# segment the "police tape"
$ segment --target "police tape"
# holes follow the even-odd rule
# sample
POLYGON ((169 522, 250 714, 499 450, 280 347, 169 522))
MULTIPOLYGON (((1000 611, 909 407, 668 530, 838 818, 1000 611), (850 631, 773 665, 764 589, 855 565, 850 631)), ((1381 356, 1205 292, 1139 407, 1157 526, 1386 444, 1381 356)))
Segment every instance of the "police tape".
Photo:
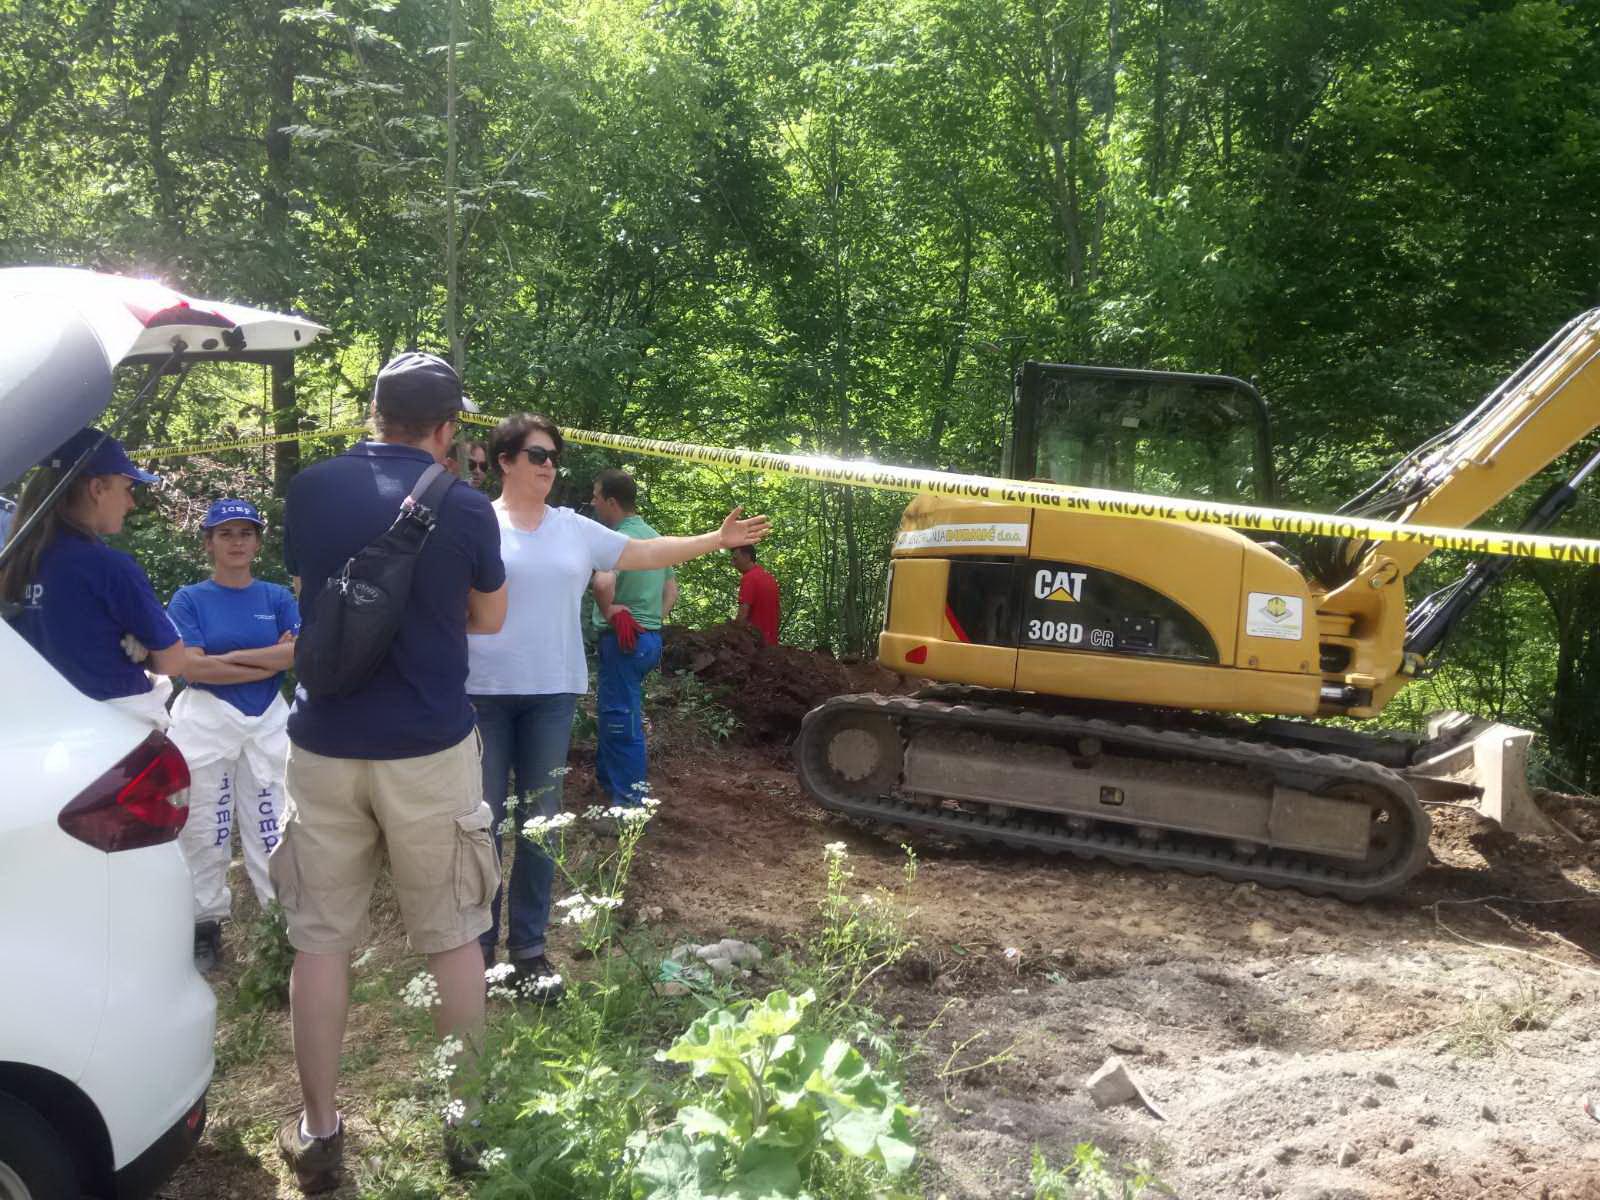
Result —
POLYGON ((823 457, 707 447, 688 443, 569 429, 562 434, 570 442, 631 453, 845 485, 1025 507, 1033 509, 1175 523, 1220 526, 1263 533, 1312 535, 1358 541, 1418 544, 1433 550, 1452 550, 1584 564, 1600 564, 1600 541, 1534 534, 1468 530, 1086 488, 967 475, 823 457))
MULTIPOLYGON (((566 442, 710 466, 890 491, 1119 518, 1218 526, 1263 533, 1308 535, 1360 541, 1417 544, 1428 548, 1590 565, 1600 563, 1600 540, 1525 533, 1469 530, 1060 485, 993 478, 814 456, 724 448, 575 429, 564 429, 566 442)), ((365 425, 137 451, 139 458, 167 458, 249 448, 295 440, 306 441, 366 434, 365 425)), ((963 539, 964 526, 951 526, 944 538, 920 543, 902 533, 901 548, 938 544, 975 546, 981 543, 963 539)), ((996 526, 994 545, 1022 544, 1026 539, 1009 526, 996 526)), ((463 412, 462 422, 492 428, 497 419, 463 412)))
POLYGON ((249 449, 295 441, 303 442, 364 435, 369 432, 365 425, 301 431, 277 435, 258 435, 241 439, 176 445, 134 450, 133 456, 142 459, 161 459, 187 457, 233 450, 249 449))

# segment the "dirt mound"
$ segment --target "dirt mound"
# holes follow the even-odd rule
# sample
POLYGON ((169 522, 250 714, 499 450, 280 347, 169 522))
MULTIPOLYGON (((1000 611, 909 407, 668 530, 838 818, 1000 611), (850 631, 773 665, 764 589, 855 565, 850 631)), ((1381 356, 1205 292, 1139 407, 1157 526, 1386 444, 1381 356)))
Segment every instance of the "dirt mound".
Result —
POLYGON ((663 631, 662 669, 670 672, 689 671, 715 691, 741 721, 743 737, 756 742, 792 741, 806 712, 831 696, 860 692, 898 692, 906 690, 905 680, 875 663, 845 662, 826 652, 814 652, 788 646, 767 646, 753 625, 729 623, 700 630, 672 626, 663 631))

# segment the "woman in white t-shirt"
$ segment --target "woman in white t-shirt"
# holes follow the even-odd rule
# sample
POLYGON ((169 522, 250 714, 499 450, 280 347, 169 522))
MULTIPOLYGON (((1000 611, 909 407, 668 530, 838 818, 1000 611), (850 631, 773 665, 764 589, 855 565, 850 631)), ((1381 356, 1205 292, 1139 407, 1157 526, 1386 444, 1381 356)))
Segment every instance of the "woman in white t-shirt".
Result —
MULTIPOLYGON (((504 627, 494 635, 468 635, 469 671, 467 686, 483 741, 483 791, 499 826, 505 823, 509 780, 515 774, 514 830, 535 816, 559 813, 574 710, 589 684, 579 621, 582 598, 595 572, 665 568, 711 552, 759 542, 769 527, 764 516, 741 520, 736 508, 718 531, 694 537, 634 539, 568 509, 547 505, 564 444, 559 428, 546 417, 524 413, 503 419, 489 440, 490 463, 502 478, 502 494, 495 504, 507 577, 508 609, 504 627)), ((555 865, 534 842, 518 835, 509 879, 508 950, 519 990, 532 1000, 555 1000, 563 990, 544 950, 555 865)), ((481 938, 486 967, 494 963, 499 936, 499 895, 491 928, 481 938)))

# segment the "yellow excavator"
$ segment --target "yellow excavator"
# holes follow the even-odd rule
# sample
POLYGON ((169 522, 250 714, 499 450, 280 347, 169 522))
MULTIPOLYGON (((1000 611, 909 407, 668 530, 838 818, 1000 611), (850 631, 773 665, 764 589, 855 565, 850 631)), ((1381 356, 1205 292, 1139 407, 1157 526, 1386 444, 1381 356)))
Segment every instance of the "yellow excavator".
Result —
MULTIPOLYGON (((1460 619, 1509 565, 1509 559, 1477 559, 1461 579, 1408 607, 1405 582, 1430 549, 1419 543, 1313 540, 1293 549, 1225 529, 921 496, 905 510, 893 551, 879 662, 934 685, 912 696, 838 696, 808 714, 795 750, 802 785, 824 807, 873 822, 973 841, 1204 873, 1358 900, 1396 890, 1427 861, 1428 802, 1481 798, 1486 785, 1443 779, 1438 765, 1497 756, 1511 745, 1506 728, 1454 718, 1434 723, 1428 737, 1366 732, 1309 718, 1371 718, 1428 666, 1460 619)), ((1012 478, 1218 500, 1270 502, 1275 492, 1268 411, 1254 388, 1236 378, 1028 362, 1018 371, 1003 473, 1012 478)), ((1340 512, 1455 528, 1474 521, 1600 426, 1600 308, 1573 320, 1456 424, 1417 447, 1340 512)), ((1543 531, 1569 506, 1600 453, 1535 503, 1521 530, 1543 531)))

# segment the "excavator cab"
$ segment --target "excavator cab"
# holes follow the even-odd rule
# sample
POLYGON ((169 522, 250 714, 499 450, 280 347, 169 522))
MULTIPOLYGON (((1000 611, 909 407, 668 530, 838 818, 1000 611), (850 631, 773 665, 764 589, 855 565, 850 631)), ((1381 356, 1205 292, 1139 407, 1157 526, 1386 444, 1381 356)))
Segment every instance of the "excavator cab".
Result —
POLYGON ((1271 451, 1271 425, 1266 405, 1254 387, 1236 377, 1029 362, 1016 372, 1010 433, 1005 448, 1001 473, 1013 479, 1039 479, 1085 487, 1243 503, 1271 503, 1277 498, 1271 451))

